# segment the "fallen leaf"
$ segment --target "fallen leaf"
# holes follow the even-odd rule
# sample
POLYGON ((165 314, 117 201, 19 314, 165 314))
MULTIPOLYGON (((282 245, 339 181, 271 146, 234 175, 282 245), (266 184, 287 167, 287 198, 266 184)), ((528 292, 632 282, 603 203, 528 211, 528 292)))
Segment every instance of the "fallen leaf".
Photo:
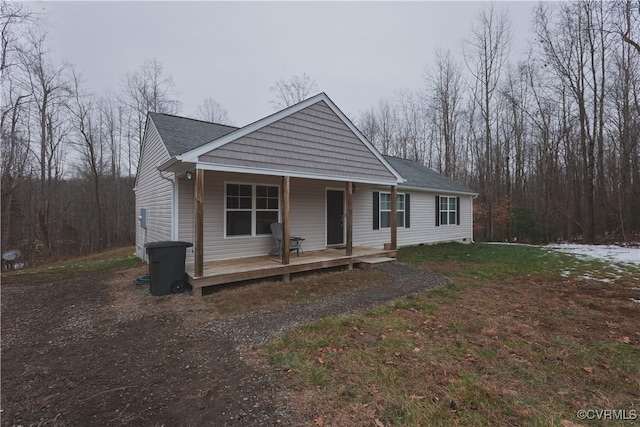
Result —
POLYGON ((322 357, 318 357, 317 359, 318 363, 323 364, 325 363, 322 357))
POLYGON ((564 396, 568 395, 568 392, 564 391, 559 391, 556 393, 560 396, 564 396))
POLYGON ((381 340, 385 340, 386 339, 386 335, 385 334, 381 334, 380 337, 381 340))
POLYGON ((584 367, 582 368, 585 372, 589 373, 592 373, 594 368, 592 367, 584 367))
POLYGON ((419 395, 412 395, 410 396, 411 400, 421 400, 425 399, 425 396, 419 395))
POLYGON ((317 417, 319 418, 314 419, 314 425, 319 427, 323 427, 324 425, 324 421, 321 417, 317 417))
POLYGON ((631 341, 630 338, 631 337, 625 336, 621 338, 620 341, 621 342, 626 344, 630 344, 631 341))
POLYGON ((422 350, 418 347, 414 347, 413 350, 414 353, 420 352, 422 350))
POLYGON ((376 427, 384 427, 384 425, 380 420, 376 418, 375 421, 375 423, 376 427))

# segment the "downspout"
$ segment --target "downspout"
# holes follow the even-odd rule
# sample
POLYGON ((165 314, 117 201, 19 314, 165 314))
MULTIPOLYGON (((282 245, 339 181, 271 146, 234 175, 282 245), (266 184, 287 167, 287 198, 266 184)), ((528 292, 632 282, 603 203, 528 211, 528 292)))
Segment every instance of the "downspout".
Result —
MULTIPOLYGON (((164 171, 158 170, 160 178, 161 178, 170 182, 172 186, 171 218, 171 240, 177 240, 177 232, 176 234, 177 229, 176 212, 177 212, 175 204, 176 204, 176 183, 175 174, 173 174, 173 177, 168 177, 163 174, 164 171)), ((145 237, 145 244, 146 242, 146 235, 145 237)))
POLYGON ((471 224, 471 243, 475 243, 474 238, 474 228, 473 209, 473 200, 475 200, 478 196, 478 194, 475 194, 471 196, 471 202, 472 200, 471 206, 472 210, 471 219, 472 219, 471 224))

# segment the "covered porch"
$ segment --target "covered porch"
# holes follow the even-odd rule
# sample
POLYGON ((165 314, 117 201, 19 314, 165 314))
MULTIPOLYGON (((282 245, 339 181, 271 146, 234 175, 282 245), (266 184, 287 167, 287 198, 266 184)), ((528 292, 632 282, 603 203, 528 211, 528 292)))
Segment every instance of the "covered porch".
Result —
MULTIPOLYGON (((384 250, 354 245, 354 194, 355 182, 334 180, 325 181, 284 176, 278 177, 256 174, 243 181, 278 184, 277 217, 282 226, 282 256, 268 256, 269 250, 260 251, 258 242, 272 242, 271 236, 253 234, 244 238, 252 252, 245 253, 229 250, 230 259, 206 260, 205 247, 209 247, 213 242, 207 240, 205 230, 212 222, 204 219, 214 205, 209 204, 209 210, 205 209, 205 199, 212 197, 205 184, 205 174, 210 185, 224 187, 228 186, 228 175, 208 175, 216 172, 196 166, 193 175, 193 240, 194 244, 193 261, 187 263, 188 280, 192 287, 194 295, 201 295, 203 287, 281 275, 285 281, 294 273, 343 266, 351 268, 364 257, 394 254, 397 247, 396 204, 397 185, 387 186, 391 195, 390 212, 390 225, 384 250), (302 208, 300 202, 301 186, 306 189, 313 188, 321 190, 322 197, 306 198, 306 202, 327 203, 325 212, 320 212, 318 217, 305 225, 306 231, 298 229, 301 236, 307 238, 311 230, 323 230, 324 243, 319 246, 317 238, 311 248, 298 256, 289 250, 292 219, 298 219, 300 215, 308 217, 308 208, 302 208), (293 180, 297 183, 297 209, 291 209, 293 180), (337 211, 330 209, 329 193, 338 196, 337 211), (331 224, 336 224, 337 236, 335 240, 330 239, 331 224)), ((216 245, 220 248, 235 244, 240 241, 226 235, 221 241, 214 236, 216 245)), ((227 199, 226 192, 222 202, 227 199)))
POLYGON ((266 278, 279 276, 287 282, 292 274, 336 267, 344 267, 349 269, 364 263, 374 263, 392 260, 397 255, 395 250, 356 246, 352 247, 351 254, 347 255, 345 248, 329 248, 322 250, 308 251, 291 256, 288 263, 284 264, 278 256, 269 255, 208 262, 203 263, 203 273, 197 276, 194 263, 187 263, 186 271, 195 296, 201 296, 204 287, 250 280, 266 278))

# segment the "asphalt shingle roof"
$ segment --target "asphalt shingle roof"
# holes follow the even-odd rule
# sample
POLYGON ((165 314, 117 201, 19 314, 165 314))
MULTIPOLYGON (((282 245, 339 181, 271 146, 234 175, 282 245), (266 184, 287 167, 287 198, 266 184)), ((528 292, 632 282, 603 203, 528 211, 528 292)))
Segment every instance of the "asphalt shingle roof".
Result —
MULTIPOLYGON (((212 123, 178 116, 150 112, 149 115, 156 127, 171 157, 179 155, 240 129, 236 127, 212 123)), ((383 156, 391 165, 406 181, 404 185, 410 187, 422 188, 432 190, 449 191, 473 194, 477 193, 466 186, 440 174, 423 165, 411 160, 388 156, 383 156)))
POLYGON ((149 115, 156 127, 171 157, 182 154, 193 149, 237 130, 237 127, 218 124, 182 117, 159 113, 150 112, 149 115))
POLYGON ((396 169, 405 180, 404 186, 463 193, 476 194, 476 192, 464 185, 436 172, 429 168, 415 161, 388 156, 384 156, 394 169, 396 169))

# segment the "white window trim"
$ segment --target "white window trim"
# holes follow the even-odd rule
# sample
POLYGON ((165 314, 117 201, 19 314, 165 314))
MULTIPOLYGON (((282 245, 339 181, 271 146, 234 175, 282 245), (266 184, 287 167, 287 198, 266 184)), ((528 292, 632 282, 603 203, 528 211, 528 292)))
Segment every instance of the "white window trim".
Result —
MULTIPOLYGON (((390 229, 392 226, 386 227, 382 227, 382 212, 391 212, 391 210, 382 210, 382 203, 381 199, 383 194, 391 196, 391 192, 379 192, 378 212, 379 218, 379 229, 384 230, 390 229)), ((397 196, 403 196, 405 209, 401 210, 397 210, 397 216, 402 212, 403 220, 403 225, 396 228, 405 228, 406 222, 406 198, 405 193, 397 193, 397 196)))
POLYGON ((457 226, 457 220, 452 223, 449 221, 449 213, 454 212, 457 219, 458 211, 459 207, 457 201, 457 196, 446 196, 440 195, 439 198, 438 214, 440 215, 439 222, 440 226, 457 226), (450 199, 456 200, 456 210, 449 210, 449 203, 450 199), (447 199, 447 209, 445 210, 441 209, 443 199, 447 199), (442 215, 443 211, 447 213, 446 217, 448 222, 444 223, 442 221, 442 215))
MULTIPOLYGON (((256 234, 256 213, 258 210, 256 201, 257 195, 256 186, 274 187, 278 187, 278 222, 281 222, 281 186, 277 184, 254 183, 248 182, 226 181, 225 180, 224 185, 223 232, 223 239, 241 239, 245 238, 270 236, 270 233, 262 234, 256 234), (227 207, 227 184, 238 185, 248 185, 252 187, 251 225, 251 234, 241 235, 227 235, 227 213, 229 210, 227 207)), ((245 211, 248 209, 231 209, 231 211, 245 211)), ((274 211, 267 209, 261 209, 258 211, 274 211)))

